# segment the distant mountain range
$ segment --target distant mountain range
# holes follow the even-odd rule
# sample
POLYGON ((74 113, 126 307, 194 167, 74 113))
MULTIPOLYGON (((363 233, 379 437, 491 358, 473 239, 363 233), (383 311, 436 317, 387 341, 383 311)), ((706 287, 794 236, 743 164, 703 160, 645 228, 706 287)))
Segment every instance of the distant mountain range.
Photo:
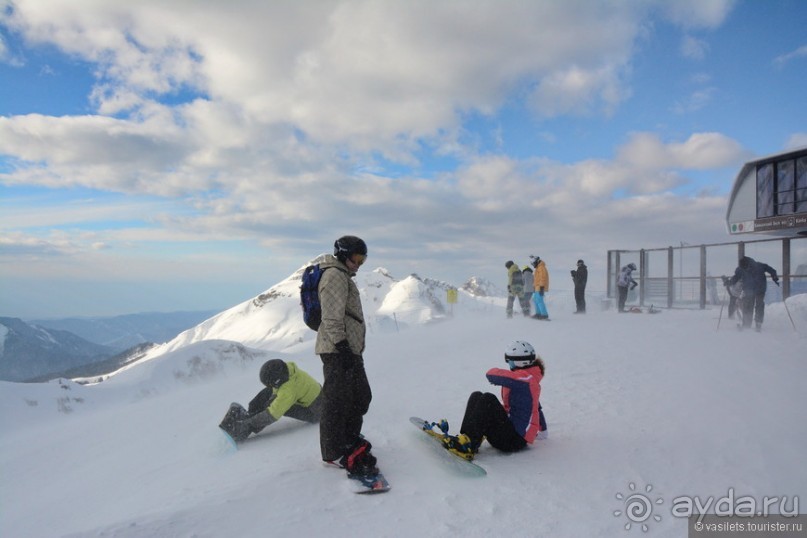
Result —
POLYGON ((167 342, 184 330, 197 324, 217 312, 205 312, 145 313, 103 318, 78 318, 26 321, 16 318, 0 317, 0 380, 21 382, 44 381, 58 377, 85 377, 107 373, 118 369, 139 357, 156 342, 167 342))
POLYGON ((218 313, 217 309, 208 311, 175 312, 167 313, 143 313, 106 317, 76 318, 29 320, 31 324, 44 328, 68 331, 88 341, 108 347, 119 352, 147 342, 166 342, 181 332, 200 323, 218 313))
POLYGON ((10 381, 25 381, 56 369, 62 370, 79 366, 106 358, 114 353, 111 348, 90 342, 67 331, 47 329, 28 323, 16 318, 4 318, 0 319, 0 379, 10 381))
MULTIPOLYGON (((210 312, 150 313, 103 318, 76 318, 25 322, 14 318, 0 318, 0 381, 44 381, 58 377, 76 379, 82 382, 99 382, 114 373, 204 340, 223 340, 258 349, 281 351, 312 339, 316 334, 303 324, 299 301, 299 289, 303 266, 287 278, 255 297, 220 313, 210 312)), ((409 325, 434 322, 452 314, 455 304, 448 302, 448 292, 457 288, 447 283, 412 274, 398 281, 382 267, 371 271, 362 271, 355 277, 361 293, 368 331, 400 330, 409 325)), ((487 308, 505 293, 488 281, 473 277, 458 289, 456 301, 459 308, 487 308)))

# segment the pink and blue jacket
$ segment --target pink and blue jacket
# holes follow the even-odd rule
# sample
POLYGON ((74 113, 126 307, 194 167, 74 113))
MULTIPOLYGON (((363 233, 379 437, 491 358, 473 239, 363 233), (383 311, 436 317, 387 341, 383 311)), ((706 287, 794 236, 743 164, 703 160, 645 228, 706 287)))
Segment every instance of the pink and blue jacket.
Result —
POLYGON ((540 383, 543 377, 540 367, 536 365, 528 368, 513 370, 497 368, 490 369, 486 375, 489 382, 502 387, 502 398, 504 406, 512 423, 516 430, 528 443, 532 444, 540 430, 539 407, 539 399, 541 391, 540 383))

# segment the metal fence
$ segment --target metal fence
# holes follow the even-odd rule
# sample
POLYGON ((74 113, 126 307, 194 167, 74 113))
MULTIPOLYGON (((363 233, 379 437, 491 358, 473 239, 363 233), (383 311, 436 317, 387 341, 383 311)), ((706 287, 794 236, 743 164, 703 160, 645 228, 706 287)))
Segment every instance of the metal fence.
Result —
POLYGON ((720 305, 726 295, 721 276, 733 276, 739 258, 746 255, 775 268, 780 278, 780 287, 768 286, 766 302, 777 302, 796 294, 807 293, 807 237, 793 237, 711 244, 692 245, 682 241, 678 246, 635 250, 609 250, 607 264, 607 296, 610 300, 617 295, 616 282, 620 268, 632 262, 638 267, 633 276, 640 285, 629 293, 628 303, 670 308, 697 308, 704 309, 709 305, 720 305))

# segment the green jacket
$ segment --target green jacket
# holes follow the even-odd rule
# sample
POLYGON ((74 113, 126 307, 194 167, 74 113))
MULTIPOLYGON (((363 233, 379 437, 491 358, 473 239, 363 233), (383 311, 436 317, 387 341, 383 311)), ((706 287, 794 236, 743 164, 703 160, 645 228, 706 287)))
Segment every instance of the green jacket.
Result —
POLYGON ((287 361, 287 365, 289 372, 289 380, 274 390, 275 397, 267 409, 271 416, 276 420, 282 417, 292 406, 297 405, 304 407, 310 406, 320 393, 321 387, 319 383, 307 373, 301 369, 293 362, 287 361))
POLYGON ((520 296, 523 292, 523 275, 517 264, 512 264, 508 270, 508 291, 511 296, 520 296), (514 277, 517 273, 518 277, 514 277))

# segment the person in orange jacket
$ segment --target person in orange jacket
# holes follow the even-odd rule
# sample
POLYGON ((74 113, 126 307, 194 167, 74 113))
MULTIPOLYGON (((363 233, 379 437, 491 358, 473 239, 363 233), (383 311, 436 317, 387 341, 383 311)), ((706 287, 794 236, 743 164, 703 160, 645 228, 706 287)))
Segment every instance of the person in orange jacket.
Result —
POLYGON ((535 308, 535 313, 532 317, 536 319, 545 320, 549 320, 548 312, 544 300, 544 295, 549 289, 549 275, 544 261, 539 256, 530 256, 533 260, 534 274, 534 284, 533 301, 535 308))

